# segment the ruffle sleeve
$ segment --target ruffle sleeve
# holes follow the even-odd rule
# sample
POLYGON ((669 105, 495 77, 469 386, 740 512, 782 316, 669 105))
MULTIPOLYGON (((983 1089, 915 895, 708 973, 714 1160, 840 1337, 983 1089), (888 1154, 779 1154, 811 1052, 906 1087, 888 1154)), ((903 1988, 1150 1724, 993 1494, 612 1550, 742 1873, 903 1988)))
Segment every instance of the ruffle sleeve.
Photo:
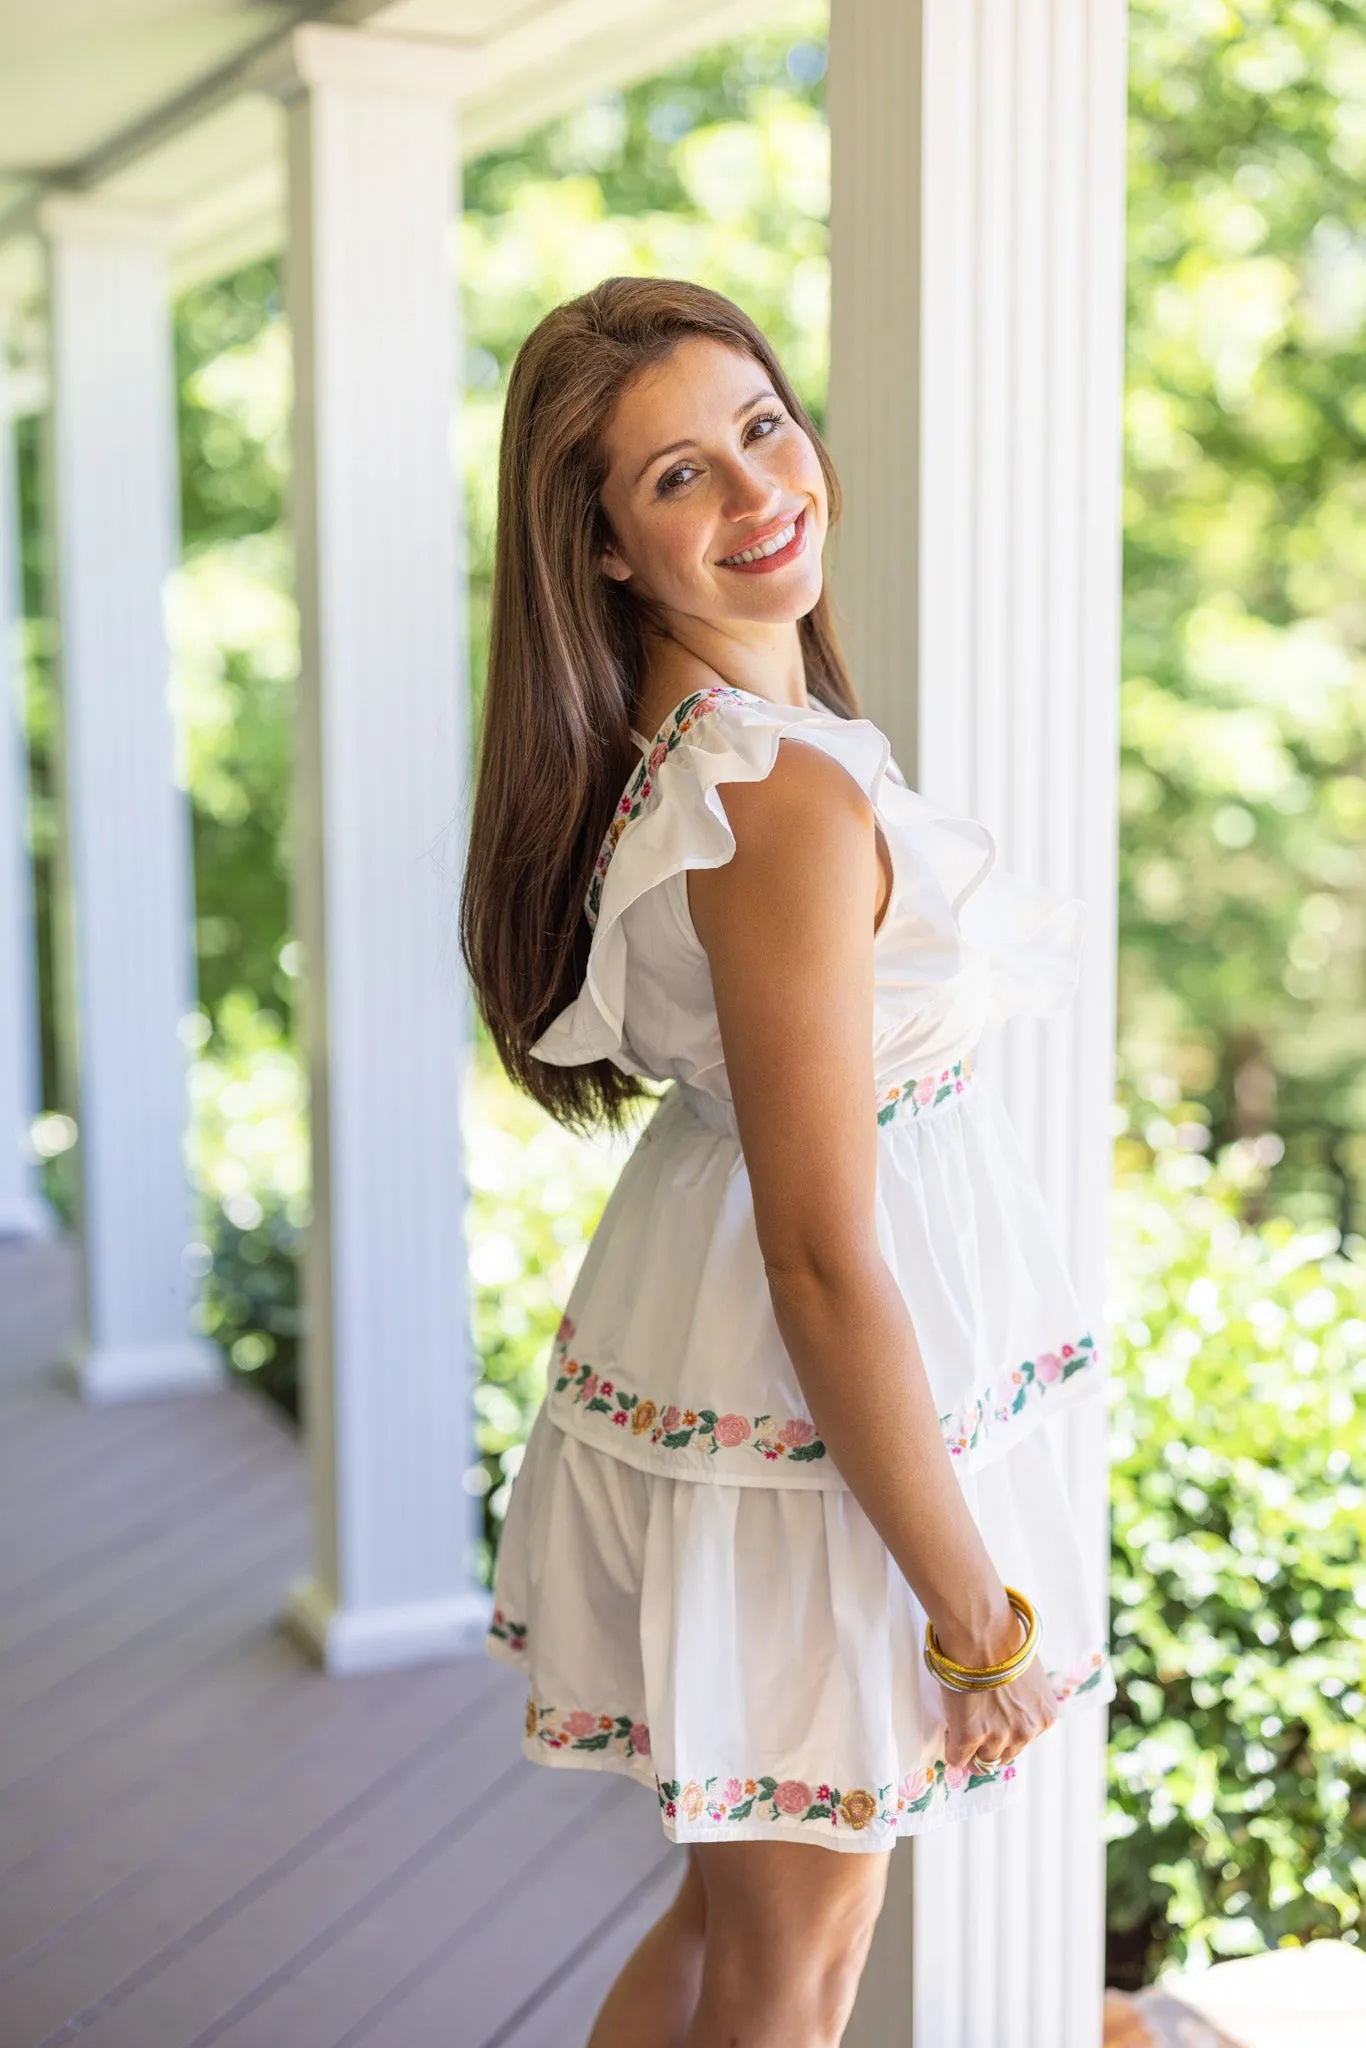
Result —
POLYGON ((897 872, 897 898, 878 933, 909 896, 927 943, 942 959, 967 967, 989 957, 987 1025, 1021 1011, 1042 1016, 1064 1005, 1076 985, 1084 925, 1081 899, 1060 899, 998 867, 994 838, 980 823, 941 810, 906 785, 886 735, 870 718, 845 719, 821 707, 784 706, 732 686, 716 686, 684 700, 661 729, 624 792, 599 854, 585 909, 593 934, 582 989, 530 1047, 535 1057, 554 1065, 577 1065, 622 1054, 628 946, 621 920, 642 896, 684 870, 719 867, 732 857, 736 846, 718 784, 761 781, 772 771, 782 737, 796 736, 841 762, 863 789, 884 824, 897 872))

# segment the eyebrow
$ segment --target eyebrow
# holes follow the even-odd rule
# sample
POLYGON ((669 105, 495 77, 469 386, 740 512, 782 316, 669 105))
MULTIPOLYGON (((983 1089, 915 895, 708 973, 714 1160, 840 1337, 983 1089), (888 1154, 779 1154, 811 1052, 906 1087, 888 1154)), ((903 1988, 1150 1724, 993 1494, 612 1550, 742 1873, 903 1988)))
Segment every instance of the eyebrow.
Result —
MULTIPOLYGON (((696 444, 694 439, 684 439, 657 450, 649 456, 641 466, 634 481, 638 483, 652 465, 664 457, 696 444)), ((777 396, 770 386, 766 386, 740 406, 732 417, 737 424, 748 412, 764 398, 777 396)))

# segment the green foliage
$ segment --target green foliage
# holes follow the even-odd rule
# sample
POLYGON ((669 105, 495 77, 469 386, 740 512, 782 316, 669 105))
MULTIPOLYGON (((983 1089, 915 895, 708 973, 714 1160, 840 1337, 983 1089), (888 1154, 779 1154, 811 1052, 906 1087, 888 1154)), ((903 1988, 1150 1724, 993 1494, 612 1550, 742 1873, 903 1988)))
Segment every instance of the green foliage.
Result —
POLYGON ((1325 1934, 1361 1939, 1366 1863, 1366 1732, 1363 1728, 1363 1653, 1366 1648, 1366 1244, 1328 1227, 1299 1231, 1283 1216, 1250 1230, 1239 1221, 1246 1167, 1236 1156, 1210 1163, 1175 1148, 1159 1152, 1156 1170, 1119 1181, 1113 1210, 1114 1334, 1112 1646, 1119 1691, 1110 1719, 1109 1906, 1113 1981, 1146 1981, 1161 1961, 1198 1963, 1325 1934))
POLYGON ((185 295, 176 307, 175 344, 180 413, 180 481, 183 525, 187 550, 272 529, 281 520, 287 463, 284 411, 280 403, 279 376, 286 361, 276 264, 257 263, 225 280, 202 286, 185 295))
POLYGON ((298 1415, 298 1342, 301 1332, 298 1269, 301 1232, 311 1216, 305 1080, 298 1057, 276 1012, 258 1007, 248 992, 238 990, 220 1003, 215 1032, 203 1010, 198 1013, 200 1049, 191 1069, 190 1170, 200 1199, 202 1243, 196 1248, 203 1277, 200 1307, 201 1329, 222 1347, 231 1367, 252 1378, 293 1417, 298 1415))
POLYGON ((288 546, 281 524, 290 386, 287 331, 280 317, 274 265, 262 264, 188 294, 175 309, 185 559, 171 592, 170 619, 177 710, 188 753, 196 876, 196 931, 200 999, 212 1020, 233 991, 247 991, 289 1019, 293 982, 280 960, 289 942, 289 794, 298 635, 288 546))
POLYGON ((1133 0, 1131 74, 1121 1003, 1124 1088, 1156 1069, 1201 1103, 1216 1144, 1274 1131, 1285 1148, 1267 1199, 1286 1214, 1366 1228, 1366 1074, 1360 1053, 1366 958, 1366 613, 1360 599, 1366 528, 1366 22, 1359 7, 1308 0, 1133 0))

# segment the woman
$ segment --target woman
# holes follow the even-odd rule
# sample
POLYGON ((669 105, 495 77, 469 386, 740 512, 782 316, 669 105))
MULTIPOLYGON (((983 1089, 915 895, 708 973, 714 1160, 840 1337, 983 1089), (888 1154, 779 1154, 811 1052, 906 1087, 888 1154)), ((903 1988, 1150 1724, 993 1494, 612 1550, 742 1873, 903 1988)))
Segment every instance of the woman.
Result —
POLYGON ((677 280, 616 278, 549 314, 522 346, 510 382, 503 437, 488 686, 463 914, 463 945, 483 1014, 510 1075, 570 1126, 619 1121, 645 1079, 672 1083, 630 1157, 589 1246, 551 1352, 547 1394, 511 1495, 496 1578, 490 1650, 527 1673, 526 1754, 550 1765, 623 1771, 655 1789, 665 1835, 691 1846, 680 1893, 625 1966, 597 2021, 590 2048, 837 2043, 852 2005, 896 1839, 1016 1797, 1021 1753, 1073 1700, 1108 1700, 1115 1688, 1046 1420, 1103 1385, 1096 1351, 1012 1126, 970 1061, 980 1033, 1016 1011, 1056 1011, 1076 983, 1083 910, 1000 873, 988 832, 909 791, 880 729, 860 715, 833 630, 820 555, 840 495, 828 456, 762 333, 726 298, 677 280))

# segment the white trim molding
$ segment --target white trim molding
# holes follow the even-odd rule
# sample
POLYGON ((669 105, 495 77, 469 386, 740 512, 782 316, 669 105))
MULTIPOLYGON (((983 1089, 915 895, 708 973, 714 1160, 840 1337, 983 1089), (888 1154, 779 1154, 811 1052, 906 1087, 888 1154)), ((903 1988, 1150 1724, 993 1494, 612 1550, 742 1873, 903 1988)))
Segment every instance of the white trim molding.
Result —
POLYGON ((183 1148, 188 1109, 183 1023, 193 1003, 191 852, 188 797, 178 781, 163 609, 164 584, 179 555, 171 317, 166 271, 167 222, 90 201, 63 200, 42 208, 51 272, 53 506, 64 753, 63 789, 70 882, 86 1327, 75 1369, 87 1394, 101 1400, 215 1384, 223 1368, 217 1348, 193 1333, 194 1286, 186 1251, 196 1235, 183 1148))
MULTIPOLYGON (((832 145, 832 357, 828 431, 848 504, 831 556, 843 631, 862 703, 890 735, 907 776, 932 800, 987 824, 1005 864, 1088 907, 1082 987, 1063 1017, 1014 1021, 985 1051, 1057 1221, 1098 1341, 1102 1336, 1113 1089, 1126 24, 1124 0, 833 0, 829 92, 832 145)), ((891 1889, 848 2040, 851 2048, 1093 2048, 1100 2037, 1104 1952, 1104 1713, 1079 1711, 1032 1747, 1023 1798, 999 1813, 935 1831, 895 1857, 891 1889)), ((1059 1420, 1061 1447, 1092 1573, 1098 1641, 1106 1639, 1108 1540, 1107 1408, 1102 1400, 1059 1420)))
POLYGON ((410 99, 433 100, 452 107, 478 84, 486 63, 477 45, 414 37, 403 38, 317 23, 300 26, 265 62, 254 83, 285 98, 314 89, 352 90, 368 96, 401 95, 410 99))
POLYGON ((462 1482, 472 1451, 471 1401, 476 1355, 469 1315, 461 1109, 468 1038, 468 1001, 455 930, 469 775, 463 549, 457 483, 457 302, 451 255, 457 195, 455 116, 416 48, 368 78, 375 39, 309 32, 299 44, 301 75, 315 81, 289 100, 290 232, 286 279, 295 357, 295 527, 303 650, 297 747, 295 915, 304 954, 303 1038, 310 1075, 313 1211, 304 1260, 303 1400, 314 1516, 311 1580, 291 1595, 290 1625, 329 1669, 350 1670, 450 1655, 470 1646, 481 1596, 469 1577, 478 1509, 462 1482))

